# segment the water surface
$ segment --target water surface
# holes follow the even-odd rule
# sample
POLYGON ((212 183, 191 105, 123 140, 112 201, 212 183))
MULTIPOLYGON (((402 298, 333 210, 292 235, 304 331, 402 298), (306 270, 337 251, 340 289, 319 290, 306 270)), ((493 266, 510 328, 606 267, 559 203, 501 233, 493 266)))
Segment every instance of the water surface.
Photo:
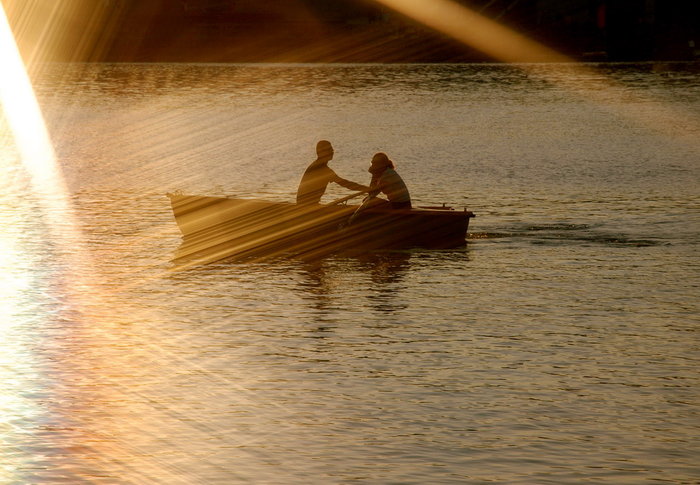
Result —
MULTIPOLYGON (((0 328, 0 443, 3 455, 0 483, 630 483, 696 483, 700 479, 698 435, 698 230, 700 226, 700 73, 694 64, 592 66, 584 72, 562 65, 232 65, 90 64, 48 66, 36 85, 80 228, 80 241, 67 239, 59 229, 67 219, 35 194, 3 124, 3 181, 0 203, 3 324, 0 328), (181 241, 164 193, 173 191, 290 201, 320 138, 332 140, 337 153, 332 165, 341 176, 366 184, 371 154, 384 150, 395 161, 417 205, 448 204, 476 212, 466 247, 445 251, 413 250, 328 258, 314 264, 288 259, 248 263, 223 262, 176 272, 171 261, 181 241)), ((326 201, 347 194, 341 188, 330 189, 326 201)))

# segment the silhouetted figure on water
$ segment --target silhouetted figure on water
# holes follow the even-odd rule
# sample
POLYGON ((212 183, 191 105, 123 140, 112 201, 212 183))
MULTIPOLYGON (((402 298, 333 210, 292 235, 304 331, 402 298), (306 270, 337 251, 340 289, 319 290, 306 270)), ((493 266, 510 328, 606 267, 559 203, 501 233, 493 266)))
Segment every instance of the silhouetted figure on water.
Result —
POLYGON ((373 156, 369 170, 372 175, 370 186, 369 195, 370 199, 376 197, 380 192, 386 194, 392 209, 412 209, 411 200, 409 192, 401 176, 396 172, 394 163, 388 157, 385 153, 378 152, 373 156))
POLYGON ((328 167, 328 163, 333 159, 334 151, 330 141, 322 140, 317 143, 316 149, 317 155, 317 159, 311 163, 304 173, 300 182, 297 192, 296 200, 298 204, 318 204, 325 192, 328 184, 333 182, 352 190, 363 192, 369 191, 369 187, 344 179, 338 176, 332 169, 328 167))

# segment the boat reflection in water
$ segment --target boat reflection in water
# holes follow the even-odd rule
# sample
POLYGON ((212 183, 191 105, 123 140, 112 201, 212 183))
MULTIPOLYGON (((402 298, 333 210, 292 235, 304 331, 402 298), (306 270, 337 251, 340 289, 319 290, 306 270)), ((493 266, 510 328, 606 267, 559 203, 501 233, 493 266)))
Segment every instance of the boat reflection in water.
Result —
POLYGON ((294 264, 298 274, 302 276, 300 287, 302 291, 300 295, 310 303, 314 310, 314 321, 323 322, 327 319, 332 320, 342 299, 339 295, 347 294, 348 288, 361 288, 366 298, 366 308, 381 313, 392 313, 406 308, 408 304, 398 296, 406 286, 404 279, 411 269, 411 260, 414 251, 404 250, 392 250, 388 251, 377 251, 345 257, 345 256, 309 261, 298 261, 294 264))
POLYGON ((417 247, 442 249, 464 246, 470 218, 474 217, 473 212, 455 210, 449 207, 431 207, 402 210, 372 207, 358 211, 358 206, 341 204, 319 205, 302 205, 249 199, 173 194, 168 194, 175 219, 185 239, 176 254, 175 261, 186 265, 206 263, 226 259, 253 259, 275 257, 286 255, 308 260, 315 260, 331 254, 361 254, 373 250, 417 247))

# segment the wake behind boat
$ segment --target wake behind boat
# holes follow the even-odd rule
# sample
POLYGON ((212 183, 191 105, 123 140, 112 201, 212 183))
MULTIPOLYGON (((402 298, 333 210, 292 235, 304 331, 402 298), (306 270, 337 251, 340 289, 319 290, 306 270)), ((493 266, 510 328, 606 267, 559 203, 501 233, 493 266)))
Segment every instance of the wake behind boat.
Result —
POLYGON ((454 248, 465 244, 469 221, 475 214, 466 210, 458 211, 448 207, 436 207, 409 209, 369 208, 357 211, 359 206, 342 204, 298 204, 249 199, 176 194, 167 194, 170 199, 174 217, 184 237, 183 243, 178 253, 178 259, 212 261, 231 258, 241 259, 287 255, 313 259, 340 252, 359 253, 375 250, 417 247, 434 248, 454 248))

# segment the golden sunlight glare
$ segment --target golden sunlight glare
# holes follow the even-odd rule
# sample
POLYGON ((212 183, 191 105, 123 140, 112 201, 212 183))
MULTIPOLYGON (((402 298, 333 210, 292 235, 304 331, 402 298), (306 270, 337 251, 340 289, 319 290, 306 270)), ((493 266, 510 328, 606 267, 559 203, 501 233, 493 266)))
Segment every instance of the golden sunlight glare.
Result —
POLYGON ((450 0, 375 0, 398 12, 463 43, 471 46, 499 60, 511 63, 524 62, 569 62, 571 59, 510 29, 450 0))
POLYGON ((63 188, 63 182, 59 175, 53 148, 37 101, 11 30, 4 8, 0 4, 0 59, 2 59, 3 73, 0 77, 0 101, 25 167, 31 176, 36 189, 49 194, 63 188))
POLYGON ((3 70, 0 80, 0 103, 5 120, 12 134, 22 167, 30 177, 33 192, 45 215, 49 215, 47 229, 60 248, 70 267, 74 269, 76 274, 81 274, 79 283, 76 287, 93 284, 86 279, 91 271, 79 271, 85 266, 90 266, 89 255, 85 249, 80 228, 71 203, 69 194, 50 139, 38 102, 7 18, 4 8, 0 5, 0 60, 3 70))
MULTIPOLYGON (((681 106, 663 105, 658 99, 646 98, 645 106, 654 106, 655 118, 650 124, 648 117, 640 116, 635 104, 627 104, 619 101, 629 95, 629 89, 620 85, 607 76, 602 76, 591 66, 576 62, 571 58, 553 49, 533 40, 470 9, 451 0, 374 0, 426 26, 480 51, 499 61, 515 64, 530 75, 565 89, 633 121, 651 131, 675 135, 675 126, 696 126, 700 121, 696 113, 689 112, 681 106), (567 67, 579 75, 572 77, 563 77, 549 71, 537 69, 538 63, 566 63, 567 67)), ((638 100, 644 97, 641 93, 634 93, 638 100)), ((697 141, 690 141, 691 146, 698 146, 697 141)))

